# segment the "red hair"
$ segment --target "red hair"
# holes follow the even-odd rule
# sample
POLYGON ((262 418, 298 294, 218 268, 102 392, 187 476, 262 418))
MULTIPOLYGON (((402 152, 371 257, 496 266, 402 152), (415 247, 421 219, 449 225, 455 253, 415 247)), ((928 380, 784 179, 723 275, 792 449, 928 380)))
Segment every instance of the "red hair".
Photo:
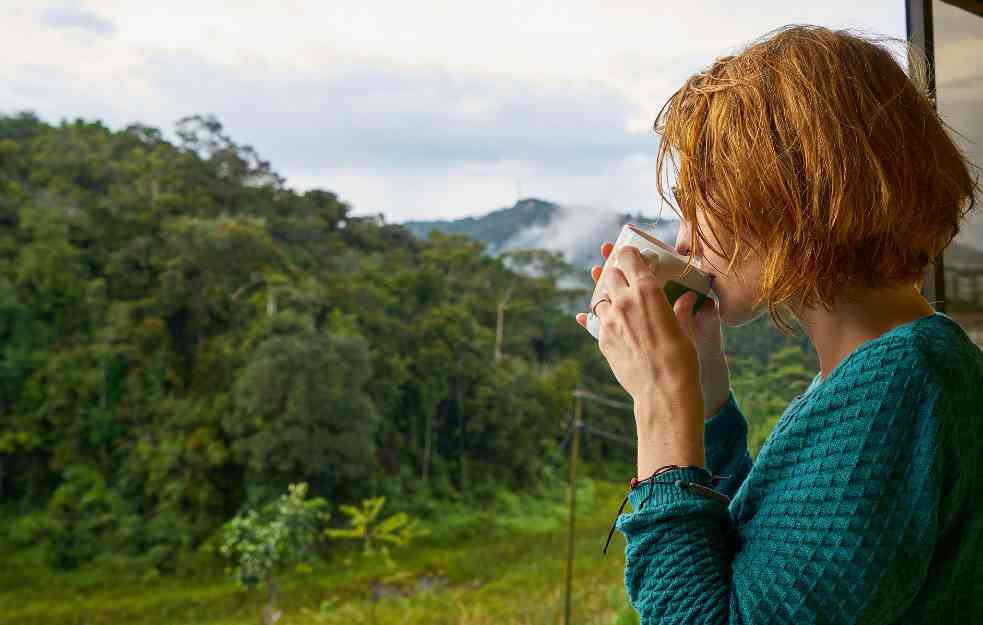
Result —
MULTIPOLYGON (((697 249, 696 240, 730 261, 728 273, 743 251, 759 254, 763 272, 755 306, 766 300, 771 318, 783 332, 791 328, 778 309, 793 301, 808 307, 820 302, 829 309, 835 297, 867 289, 918 282, 925 268, 959 232, 961 220, 974 205, 977 186, 964 155, 951 139, 927 92, 923 62, 909 77, 887 48, 860 36, 816 26, 785 26, 733 55, 718 58, 709 68, 689 78, 665 103, 654 124, 662 138, 657 161, 658 192, 668 201, 662 183, 667 158, 675 165, 675 199, 684 220, 693 225, 690 249, 697 249), (695 217, 701 211, 716 241, 732 241, 730 253, 711 246, 695 217), (721 226, 728 237, 718 236, 721 226)), ((917 63, 917 53, 909 48, 910 57, 917 63)))

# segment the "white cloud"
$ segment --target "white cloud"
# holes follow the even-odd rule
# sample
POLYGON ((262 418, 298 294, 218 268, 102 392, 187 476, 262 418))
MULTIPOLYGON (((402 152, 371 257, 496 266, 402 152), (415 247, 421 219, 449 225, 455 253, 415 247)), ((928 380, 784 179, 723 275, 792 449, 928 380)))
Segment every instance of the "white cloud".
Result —
POLYGON ((492 162, 506 158, 553 162, 562 168, 575 168, 582 163, 591 166, 651 146, 653 137, 625 131, 623 121, 634 110, 621 95, 601 86, 586 84, 533 83, 423 70, 396 71, 347 63, 346 70, 329 77, 283 70, 245 75, 183 55, 155 58, 149 74, 160 98, 174 107, 181 106, 214 112, 245 132, 280 165, 289 169, 336 166, 384 167, 394 163, 410 167, 426 163, 450 164, 473 161, 492 162))
POLYGON ((166 3, 95 0, 43 6, 0 0, 5 28, 0 43, 0 96, 4 110, 33 109, 46 119, 99 118, 115 128, 137 121, 169 130, 176 119, 191 113, 216 113, 235 140, 251 144, 296 186, 325 186, 351 201, 358 213, 383 212, 393 220, 480 213, 513 202, 518 191, 560 202, 607 205, 613 210, 652 210, 651 156, 656 146, 650 123, 667 96, 689 74, 753 38, 787 22, 807 22, 904 36, 903 3, 769 1, 740 5, 719 1, 668 3, 584 0, 501 2, 340 0, 267 4, 178 0, 166 3))
POLYGON ((101 35, 113 35, 116 30, 112 22, 96 13, 81 8, 71 3, 67 3, 60 6, 56 5, 45 9, 40 13, 40 22, 45 26, 57 29, 75 29, 101 35))

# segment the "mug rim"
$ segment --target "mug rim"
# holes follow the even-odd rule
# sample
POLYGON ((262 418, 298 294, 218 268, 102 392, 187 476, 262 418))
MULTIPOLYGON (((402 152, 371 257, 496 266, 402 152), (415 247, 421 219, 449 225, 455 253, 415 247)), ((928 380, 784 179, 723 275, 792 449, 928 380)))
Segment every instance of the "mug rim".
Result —
POLYGON ((685 257, 677 253, 674 247, 670 246, 653 235, 645 231, 639 224, 633 223, 624 224, 637 234, 666 251, 671 253, 681 259, 685 257))

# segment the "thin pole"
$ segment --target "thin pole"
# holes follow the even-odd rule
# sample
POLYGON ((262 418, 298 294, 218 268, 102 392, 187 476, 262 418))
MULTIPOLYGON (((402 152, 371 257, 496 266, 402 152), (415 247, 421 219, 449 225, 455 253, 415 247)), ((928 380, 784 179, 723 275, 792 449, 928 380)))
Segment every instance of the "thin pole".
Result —
POLYGON ((572 424, 573 432, 573 439, 571 447, 570 466, 570 511, 568 537, 568 553, 566 583, 565 614, 564 625, 571 625, 572 574, 573 570, 575 535, 576 496, 576 466, 579 453, 582 402, 580 393, 575 393, 576 398, 575 411, 572 424))
MULTIPOLYGON (((929 97, 932 104, 937 108, 936 80, 936 69, 934 45, 934 21, 932 0, 906 0, 906 26, 908 42, 921 51, 925 57, 929 97)), ((945 278, 944 249, 927 268, 922 278, 922 293, 938 312, 945 313, 947 296, 945 278)), ((909 74, 912 69, 912 62, 909 58, 909 74)))

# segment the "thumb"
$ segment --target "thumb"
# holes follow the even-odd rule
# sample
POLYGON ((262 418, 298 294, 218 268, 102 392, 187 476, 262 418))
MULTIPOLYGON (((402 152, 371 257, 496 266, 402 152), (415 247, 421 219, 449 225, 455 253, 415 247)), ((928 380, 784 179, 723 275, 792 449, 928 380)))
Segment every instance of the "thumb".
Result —
POLYGON ((679 323, 682 328, 690 338, 695 338, 696 322, 693 307, 697 298, 697 294, 692 291, 687 291, 676 299, 673 306, 673 309, 679 323))
POLYGON ((680 324, 688 335, 695 340, 704 340, 716 335, 719 331, 720 321, 719 312, 714 299, 708 297, 694 313, 693 308, 699 294, 689 290, 677 299, 674 305, 674 311, 680 324))

